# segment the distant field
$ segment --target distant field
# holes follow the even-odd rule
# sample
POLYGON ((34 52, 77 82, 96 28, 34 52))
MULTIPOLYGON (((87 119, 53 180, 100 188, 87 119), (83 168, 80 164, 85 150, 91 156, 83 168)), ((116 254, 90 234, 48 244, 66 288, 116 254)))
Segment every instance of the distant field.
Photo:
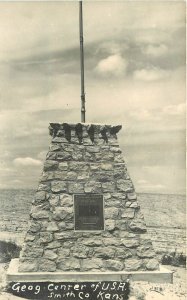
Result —
POLYGON ((158 194, 149 194, 138 194, 139 202, 148 226, 164 227, 181 228, 185 228, 186 212, 186 200, 184 195, 180 195, 158 194))
MULTIPOLYGON (((147 224, 148 230, 156 251, 162 252, 176 249, 185 252, 185 221, 186 217, 185 196, 181 195, 150 194, 138 194, 138 199, 147 224)), ((0 190, 0 240, 9 239, 16 239, 21 243, 26 232, 31 204, 35 191, 33 190, 0 190)))

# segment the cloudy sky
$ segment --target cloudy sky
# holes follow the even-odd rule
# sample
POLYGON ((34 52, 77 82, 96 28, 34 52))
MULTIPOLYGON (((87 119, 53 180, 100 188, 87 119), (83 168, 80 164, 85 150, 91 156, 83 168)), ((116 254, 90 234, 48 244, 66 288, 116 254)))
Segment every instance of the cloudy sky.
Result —
MULTIPOLYGON (((125 157, 129 171, 138 192, 185 193, 185 1, 83 1, 85 53, 85 73, 87 122, 123 124, 123 128, 118 137, 125 157)), ((0 131, 1 154, 0 161, 0 188, 36 188, 50 140, 48 129, 49 122, 80 122, 80 85, 78 7, 78 1, 56 2, 0 2, 0 131)))

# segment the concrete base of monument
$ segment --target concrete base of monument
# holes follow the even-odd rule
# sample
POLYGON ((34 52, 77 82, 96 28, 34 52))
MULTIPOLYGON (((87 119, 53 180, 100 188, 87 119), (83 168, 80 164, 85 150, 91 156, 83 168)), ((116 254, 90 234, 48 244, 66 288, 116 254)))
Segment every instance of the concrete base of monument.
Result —
POLYGON ((159 283, 173 283, 173 272, 167 269, 160 265, 160 270, 154 271, 130 271, 132 272, 123 271, 111 272, 113 271, 103 272, 65 272, 61 271, 57 272, 18 272, 19 259, 12 259, 9 266, 7 273, 7 282, 44 282, 48 281, 59 282, 84 282, 113 281, 123 281, 127 279, 131 279, 133 281, 143 281, 159 283))

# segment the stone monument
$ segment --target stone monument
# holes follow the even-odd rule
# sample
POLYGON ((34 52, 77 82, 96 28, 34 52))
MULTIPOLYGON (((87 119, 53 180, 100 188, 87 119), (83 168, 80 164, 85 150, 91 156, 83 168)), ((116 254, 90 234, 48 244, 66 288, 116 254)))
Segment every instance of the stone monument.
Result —
POLYGON ((132 182, 127 171, 126 165, 117 140, 117 134, 121 126, 82 124, 52 123, 49 128, 52 140, 44 165, 43 171, 31 210, 30 223, 19 262, 19 272, 26 272, 85 271, 119 271, 158 270, 159 266, 150 240, 147 236, 146 227, 132 182))

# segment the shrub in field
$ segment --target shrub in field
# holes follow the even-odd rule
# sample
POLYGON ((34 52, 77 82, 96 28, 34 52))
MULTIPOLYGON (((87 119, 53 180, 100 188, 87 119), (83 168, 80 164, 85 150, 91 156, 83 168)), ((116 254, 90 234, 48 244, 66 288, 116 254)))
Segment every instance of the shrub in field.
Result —
POLYGON ((9 262, 12 258, 20 257, 19 256, 19 252, 20 254, 21 247, 19 246, 14 242, 8 241, 0 241, 0 262, 3 263, 9 262))
POLYGON ((180 266, 184 266, 185 268, 186 264, 186 255, 185 255, 182 253, 177 253, 176 249, 174 252, 166 253, 162 256, 161 260, 161 264, 165 265, 180 266))

